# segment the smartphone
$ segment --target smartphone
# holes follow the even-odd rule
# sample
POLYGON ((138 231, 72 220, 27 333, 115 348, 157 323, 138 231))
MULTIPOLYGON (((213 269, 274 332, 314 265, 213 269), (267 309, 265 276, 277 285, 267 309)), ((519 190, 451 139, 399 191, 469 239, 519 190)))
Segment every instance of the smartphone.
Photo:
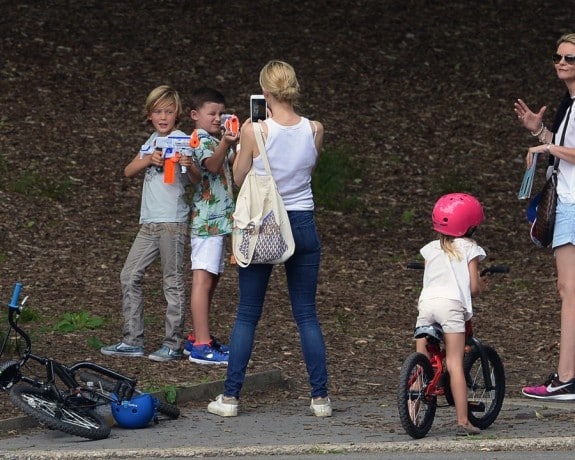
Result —
POLYGON ((250 95, 250 105, 251 121, 256 122, 260 120, 265 120, 267 117, 267 104, 265 99, 263 95, 250 95))

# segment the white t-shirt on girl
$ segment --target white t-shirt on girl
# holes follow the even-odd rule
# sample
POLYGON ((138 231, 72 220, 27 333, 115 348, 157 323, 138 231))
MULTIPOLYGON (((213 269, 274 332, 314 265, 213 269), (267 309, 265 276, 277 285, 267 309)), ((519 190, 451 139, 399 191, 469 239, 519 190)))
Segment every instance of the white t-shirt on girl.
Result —
POLYGON ((446 252, 441 249, 439 240, 431 241, 419 251, 426 261, 423 282, 423 287, 419 299, 445 298, 460 301, 465 308, 469 318, 472 316, 472 307, 470 281, 468 263, 478 256, 480 261, 486 257, 486 253, 474 240, 467 238, 454 238, 454 245, 461 256, 460 260, 449 258, 446 252))

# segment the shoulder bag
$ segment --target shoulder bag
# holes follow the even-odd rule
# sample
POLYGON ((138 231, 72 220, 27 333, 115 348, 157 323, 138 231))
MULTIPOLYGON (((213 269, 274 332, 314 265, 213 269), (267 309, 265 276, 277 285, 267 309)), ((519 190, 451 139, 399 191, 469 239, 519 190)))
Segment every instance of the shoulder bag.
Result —
POLYGON ((266 175, 257 175, 253 164, 239 191, 233 216, 232 249, 235 259, 240 267, 246 267, 251 264, 279 264, 284 262, 294 253, 295 245, 287 212, 272 175, 263 140, 263 133, 259 123, 253 123, 255 139, 266 170, 266 175))
POLYGON ((537 246, 543 248, 547 247, 552 243, 554 231, 557 200, 557 177, 559 160, 556 156, 552 173, 545 183, 542 190, 539 195, 533 199, 538 201, 536 208, 536 217, 531 227, 530 234, 532 242, 537 246))
MULTIPOLYGON (((553 170, 550 177, 546 181, 542 190, 539 195, 534 198, 534 200, 539 200, 536 206, 536 217, 531 227, 530 235, 533 243, 539 247, 544 248, 552 244, 555 224, 556 210, 558 196, 557 195, 557 181, 559 158, 555 157, 553 165, 553 170)), ((573 101, 572 99, 567 111, 559 145, 564 145, 566 130, 570 118, 573 101)))

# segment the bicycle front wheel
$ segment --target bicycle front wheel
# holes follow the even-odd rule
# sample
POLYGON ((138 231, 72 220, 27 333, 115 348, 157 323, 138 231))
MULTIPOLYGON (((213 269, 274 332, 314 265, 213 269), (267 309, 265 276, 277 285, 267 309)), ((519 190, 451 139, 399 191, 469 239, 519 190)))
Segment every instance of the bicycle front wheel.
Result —
POLYGON ((56 400, 50 392, 41 388, 35 387, 25 384, 19 384, 12 387, 9 393, 9 397, 13 404, 25 413, 50 428, 76 436, 87 438, 93 440, 104 439, 109 436, 111 428, 103 418, 93 410, 82 409, 56 400))
POLYGON ((496 420, 502 407, 505 393, 505 376, 503 364, 497 352, 491 347, 487 345, 482 345, 486 355, 487 373, 491 382, 490 388, 487 387, 480 351, 475 347, 464 357, 464 371, 468 389, 468 420, 475 426, 481 429, 487 428, 496 420))
POLYGON ((403 427, 407 434, 416 439, 423 438, 429 431, 431 427, 435 416, 437 405, 437 396, 426 396, 425 392, 429 384, 433 378, 434 372, 431 364, 428 358, 424 355, 420 353, 414 352, 404 362, 400 374, 397 398, 399 416, 403 427))

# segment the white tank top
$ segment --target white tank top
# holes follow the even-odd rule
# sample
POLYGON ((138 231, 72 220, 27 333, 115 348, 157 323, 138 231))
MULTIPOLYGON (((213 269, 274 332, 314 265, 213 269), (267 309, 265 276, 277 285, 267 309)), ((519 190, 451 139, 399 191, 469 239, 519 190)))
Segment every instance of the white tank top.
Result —
MULTIPOLYGON (((309 119, 301 117, 300 123, 292 126, 280 125, 272 119, 265 120, 268 130, 265 146, 272 174, 277 184, 279 192, 283 199, 287 211, 305 211, 314 209, 313 197, 311 187, 311 174, 316 163, 318 154, 314 141, 314 134, 309 119)), ((258 175, 265 175, 265 168, 260 154, 253 161, 254 167, 258 175)))

